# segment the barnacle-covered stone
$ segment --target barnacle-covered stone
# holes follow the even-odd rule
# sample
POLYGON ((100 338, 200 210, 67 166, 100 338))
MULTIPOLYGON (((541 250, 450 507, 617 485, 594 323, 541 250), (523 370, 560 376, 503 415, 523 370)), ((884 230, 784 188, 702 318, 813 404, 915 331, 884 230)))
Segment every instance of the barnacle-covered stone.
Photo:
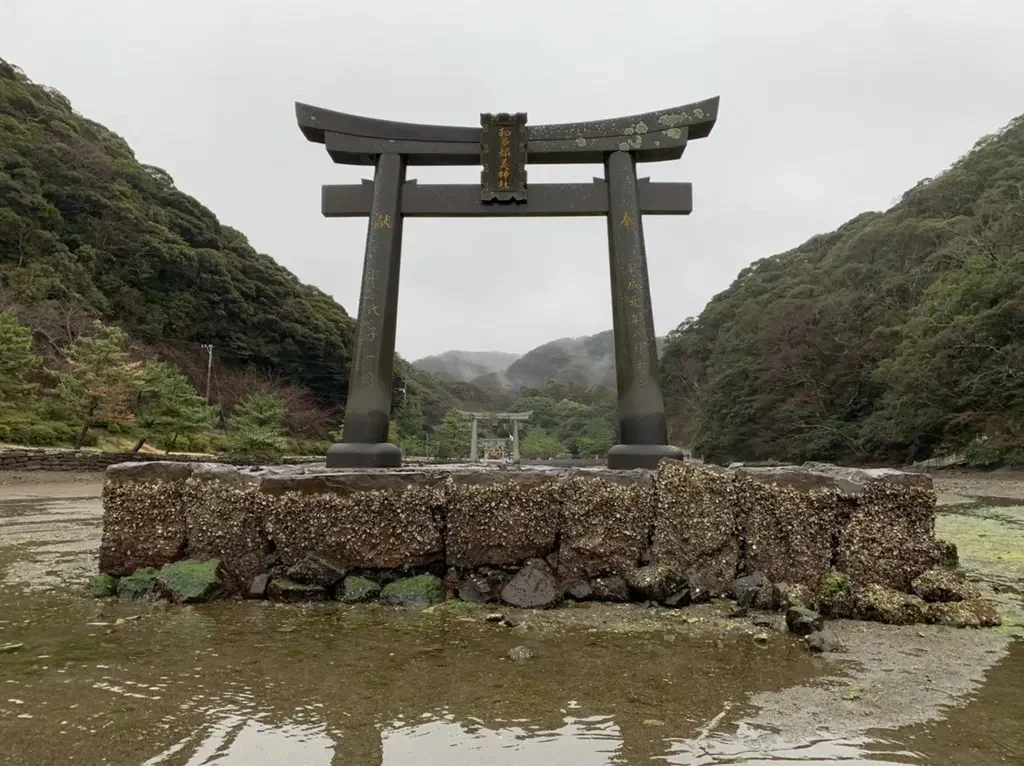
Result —
POLYGON ((674 461, 663 461, 659 467, 656 478, 657 509, 653 532, 652 563, 664 565, 676 571, 687 572, 692 571, 699 575, 712 594, 725 595, 739 570, 739 543, 737 531, 737 503, 733 474, 725 469, 674 461))
POLYGON ((913 580, 912 585, 913 592, 927 602, 955 602, 979 599, 981 595, 978 589, 967 581, 964 571, 942 568, 935 568, 923 573, 913 580))

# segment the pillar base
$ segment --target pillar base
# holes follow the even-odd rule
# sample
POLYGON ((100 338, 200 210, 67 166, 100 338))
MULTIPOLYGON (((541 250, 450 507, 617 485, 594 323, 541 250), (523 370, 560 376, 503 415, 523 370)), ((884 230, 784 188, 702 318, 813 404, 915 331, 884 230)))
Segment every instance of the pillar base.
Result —
POLYGON ((669 445, 625 444, 619 444, 610 449, 607 456, 607 467, 614 470, 643 469, 656 469, 661 459, 665 458, 679 460, 684 460, 684 453, 680 448, 669 445))
POLYGON ((338 443, 331 446, 327 452, 325 465, 329 468, 391 468, 401 466, 402 461, 401 450, 395 445, 388 443, 338 443))

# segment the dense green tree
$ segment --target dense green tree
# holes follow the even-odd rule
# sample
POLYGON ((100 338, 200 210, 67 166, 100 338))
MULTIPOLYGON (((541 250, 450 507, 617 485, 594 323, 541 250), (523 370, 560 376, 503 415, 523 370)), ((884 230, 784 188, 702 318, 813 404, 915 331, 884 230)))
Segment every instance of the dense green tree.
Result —
POLYGON ((40 369, 41 359, 32 353, 32 343, 31 330, 18 322, 17 316, 13 310, 0 312, 0 404, 13 404, 24 401, 34 394, 36 386, 28 379, 40 369))
POLYGON ((158 438, 167 450, 174 447, 179 437, 191 435, 212 427, 217 419, 217 408, 206 405, 204 401, 197 393, 192 383, 172 364, 163 361, 149 360, 135 381, 136 397, 134 408, 136 430, 140 431, 140 438, 133 451, 138 451, 149 438, 158 438))
POLYGON ((918 459, 967 448, 1019 461, 1024 457, 1021 404, 1024 393, 1024 341, 1022 337, 1022 253, 1024 249, 1024 120, 1021 116, 998 133, 981 139, 974 149, 939 176, 923 180, 885 213, 863 213, 829 234, 818 235, 796 249, 758 261, 742 271, 730 288, 712 299, 699 317, 685 321, 669 338, 662 358, 662 375, 673 438, 711 459, 835 460, 869 462, 918 459))
POLYGON ((130 361, 124 348, 126 337, 122 330, 96 321, 94 325, 94 335, 81 337, 65 351, 66 370, 56 372, 58 381, 54 393, 60 414, 79 430, 73 444, 77 448, 84 444, 90 427, 107 425, 114 422, 130 422, 133 417, 131 406, 135 382, 140 372, 140 364, 130 361))
POLYGON ((256 393, 247 396, 236 404, 228 423, 229 449, 232 455, 238 458, 268 462, 278 459, 282 456, 285 444, 281 426, 285 412, 285 408, 280 398, 274 394, 256 393))
POLYGON ((469 454, 471 435, 471 425, 454 410, 450 410, 445 415, 443 420, 439 426, 435 428, 431 436, 431 449, 435 457, 443 460, 467 458, 469 454))
POLYGON ((552 457, 566 452, 566 447, 558 440, 541 428, 533 428, 520 441, 520 453, 522 457, 531 459, 552 457))

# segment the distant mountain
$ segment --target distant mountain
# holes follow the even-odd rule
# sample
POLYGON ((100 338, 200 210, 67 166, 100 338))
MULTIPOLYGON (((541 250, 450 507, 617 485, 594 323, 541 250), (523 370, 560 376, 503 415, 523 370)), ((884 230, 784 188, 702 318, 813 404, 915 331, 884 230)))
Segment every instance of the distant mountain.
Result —
POLYGON ((413 362, 413 366, 422 371, 438 375, 442 380, 468 382, 482 376, 502 373, 512 364, 520 358, 519 354, 505 352, 485 351, 469 351, 451 350, 438 355, 425 357, 413 362))
MULTIPOLYGON (((480 390, 495 393, 503 390, 540 387, 549 382, 570 383, 585 387, 615 388, 614 347, 613 330, 590 336, 561 338, 544 344, 522 355, 499 352, 476 352, 450 351, 434 356, 424 358, 413 363, 417 369, 434 374, 449 382, 468 382, 480 390)), ((658 338, 659 352, 665 339, 658 338)))

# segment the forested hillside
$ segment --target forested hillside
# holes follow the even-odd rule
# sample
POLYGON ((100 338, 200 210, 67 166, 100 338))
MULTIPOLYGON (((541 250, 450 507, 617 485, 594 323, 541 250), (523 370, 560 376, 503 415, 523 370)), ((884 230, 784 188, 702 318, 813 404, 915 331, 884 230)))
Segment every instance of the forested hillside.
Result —
POLYGON ((861 214, 831 233, 816 236, 796 249, 753 263, 696 318, 686 321, 671 334, 661 362, 673 438, 714 459, 831 459, 854 462, 897 461, 964 452, 974 465, 1024 462, 1024 116, 995 134, 982 138, 969 153, 941 175, 921 181, 887 212, 861 214))
POLYGON ((354 323, 339 304, 314 287, 301 284, 295 276, 268 257, 253 250, 242 234, 219 223, 214 214, 176 187, 170 175, 155 166, 141 164, 123 138, 75 112, 67 99, 54 89, 35 84, 14 67, 0 60, 0 309, 13 308, 38 333, 57 332, 65 324, 97 317, 117 323, 135 339, 154 341, 170 340, 214 344, 219 358, 236 365, 274 371, 285 380, 310 388, 323 403, 343 403, 354 323))

